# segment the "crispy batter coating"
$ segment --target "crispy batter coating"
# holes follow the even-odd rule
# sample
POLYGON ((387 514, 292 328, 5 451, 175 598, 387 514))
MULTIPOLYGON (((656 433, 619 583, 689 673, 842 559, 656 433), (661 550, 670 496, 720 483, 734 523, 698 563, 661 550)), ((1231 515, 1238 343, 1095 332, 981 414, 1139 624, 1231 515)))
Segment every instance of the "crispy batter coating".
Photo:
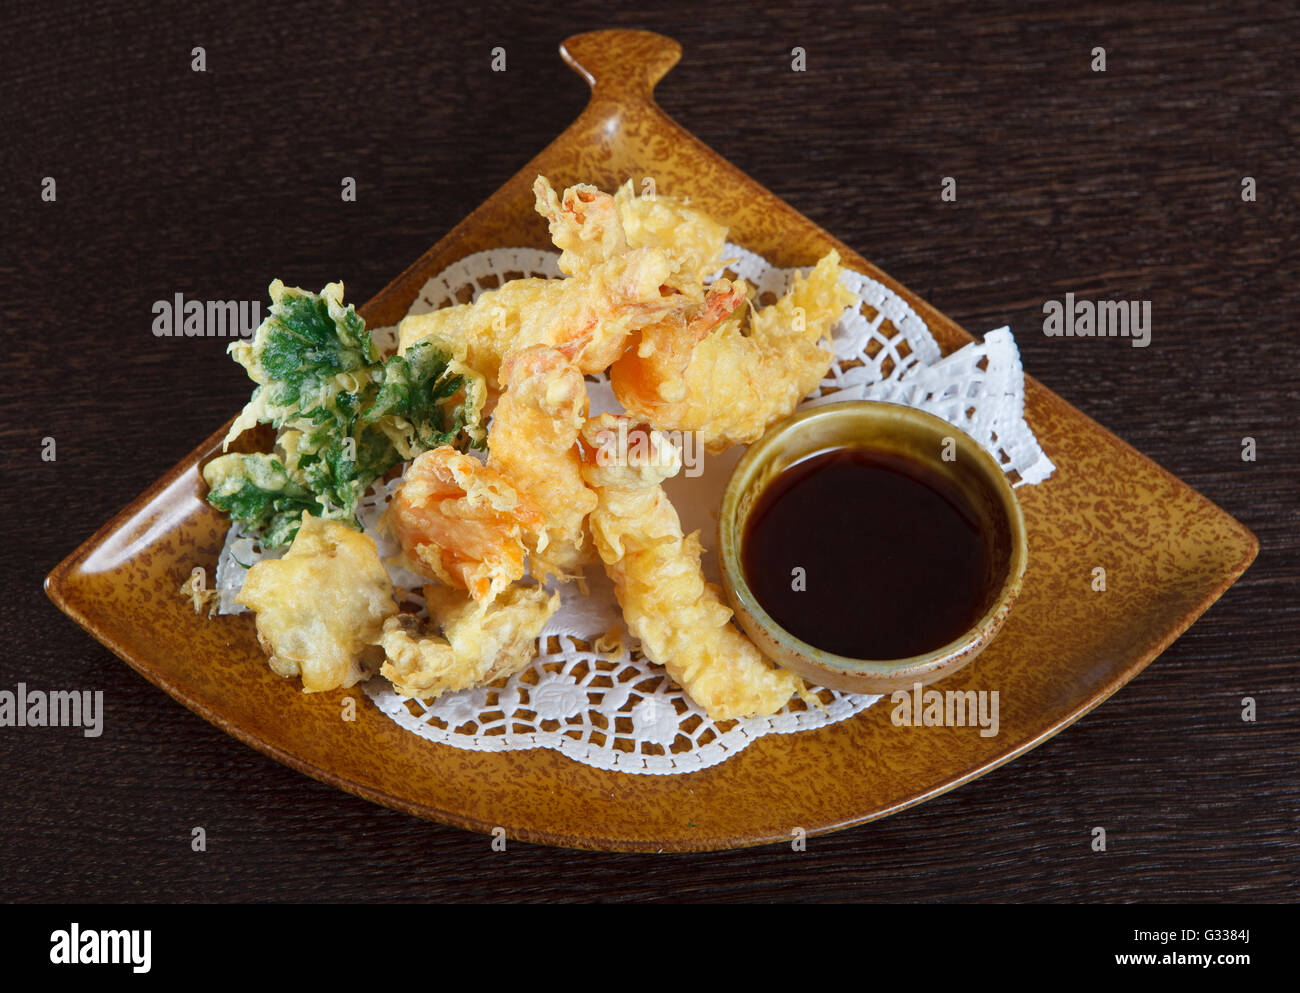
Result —
POLYGON ((627 410, 660 430, 696 431, 708 452, 716 453, 732 445, 753 443, 774 422, 790 413, 823 379, 834 357, 831 349, 818 344, 855 297, 840 281, 839 253, 832 251, 822 258, 807 277, 798 276, 791 290, 777 302, 753 313, 748 333, 742 328, 744 310, 740 308, 710 333, 698 339, 698 324, 663 322, 649 338, 643 330, 642 348, 628 349, 609 371, 615 393, 627 410), (659 362, 659 355, 691 355, 679 380, 680 364, 659 362))
POLYGON ((715 721, 774 713, 807 688, 796 675, 771 664, 735 626, 717 587, 704 581, 698 532, 687 536, 660 483, 681 468, 675 447, 654 428, 695 431, 710 452, 754 440, 819 384, 833 357, 820 343, 853 297, 840 283, 839 257, 831 251, 776 304, 754 311, 746 285, 719 279, 706 289, 704 280, 719 269, 727 229, 684 201, 666 196, 636 195, 630 181, 611 195, 584 183, 558 194, 541 175, 534 186, 537 211, 546 219, 566 278, 512 280, 468 303, 405 319, 398 328, 399 352, 422 340, 438 345, 468 374, 481 375, 496 401, 487 465, 446 445, 417 455, 384 517, 402 544, 404 565, 442 584, 425 587, 430 622, 399 613, 374 541, 335 521, 305 520, 286 557, 253 566, 238 600, 256 611, 259 637, 281 675, 300 674, 307 692, 355 684, 373 657, 401 694, 427 699, 513 675, 535 658, 537 638, 561 603, 558 594, 518 583, 530 559, 537 577, 573 578, 595 547, 613 581, 627 626, 643 648, 715 721), (633 416, 589 418, 585 375, 608 369, 618 397, 633 416))
POLYGON ((622 351, 631 332, 683 306, 679 296, 665 286, 673 264, 665 251, 647 248, 624 252, 587 269, 581 275, 559 280, 529 279, 514 280, 480 294, 476 301, 405 318, 399 326, 399 350, 403 353, 417 341, 430 341, 483 374, 492 390, 500 390, 499 367, 509 353, 537 344, 547 344, 561 351, 585 373, 602 372, 622 351))
POLYGON ((648 248, 665 252, 671 261, 671 273, 665 283, 697 303, 703 295, 702 280, 720 267, 727 228, 679 198, 651 193, 637 195, 630 179, 612 196, 584 183, 566 189, 562 198, 557 195, 546 178, 540 175, 534 183, 537 212, 547 219, 553 243, 563 251, 559 263, 561 271, 575 276, 630 249, 648 248))
POLYGON ((526 552, 525 535, 541 535, 546 522, 543 511, 519 493, 497 470, 446 445, 421 454, 411 464, 384 517, 399 539, 408 568, 453 587, 466 590, 476 600, 491 600, 523 575, 526 552))
POLYGON ((405 696, 430 700, 446 692, 475 687, 518 672, 535 658, 537 638, 560 604, 559 594, 549 594, 541 587, 512 586, 491 602, 476 602, 457 591, 444 587, 426 586, 424 590, 430 615, 442 634, 428 633, 413 615, 403 613, 389 619, 384 625, 380 643, 387 658, 380 671, 405 696))
POLYGON ((536 209, 547 219, 553 241, 561 250, 560 269, 570 277, 562 280, 518 279, 484 292, 473 302, 405 318, 398 327, 399 351, 404 353, 416 341, 430 341, 484 375, 492 392, 500 391, 499 369, 510 353, 543 343, 559 350, 585 374, 601 373, 622 353, 631 332, 698 305, 704 298, 703 278, 720 267, 726 228, 680 200, 668 196, 635 195, 630 180, 613 196, 584 183, 568 188, 562 198, 541 175, 534 185, 536 209))
POLYGON ((540 540, 524 535, 529 548, 532 574, 540 580, 545 574, 569 579, 591 556, 584 520, 597 503, 596 495, 583 483, 577 438, 587 412, 586 385, 581 371, 560 352, 542 344, 512 354, 501 367, 501 380, 506 389, 496 406, 489 438, 489 466, 499 471, 521 495, 539 507, 545 516, 544 535, 540 540))
POLYGON ((300 675, 305 693, 350 687, 365 676, 362 663, 370 660, 386 619, 397 613, 390 578, 381 561, 374 540, 337 521, 318 519, 304 512, 301 526, 288 552, 278 560, 262 560, 250 568, 237 601, 255 611, 258 636, 274 672, 287 678, 300 675))
POLYGON ((588 522, 598 550, 614 583, 628 629, 639 639, 645 656, 666 668, 670 676, 715 720, 776 713, 794 694, 806 691, 801 680, 791 672, 773 666, 743 634, 729 623, 732 616, 717 587, 705 582, 700 565, 701 549, 697 532, 684 537, 679 518, 660 485, 681 467, 672 444, 656 432, 650 432, 646 458, 634 461, 618 451, 621 439, 645 430, 627 419, 605 414, 587 421, 581 434, 589 455, 582 472, 600 499, 588 522))
POLYGON ((677 410, 677 406, 687 399, 686 371, 694 356, 695 348, 719 323, 746 301, 745 284, 734 284, 725 279, 718 279, 711 287, 701 307, 693 313, 682 312, 642 329, 624 357, 613 364, 611 378, 617 372, 622 390, 639 402, 641 416, 647 417, 652 413, 662 417, 671 417, 677 410))
POLYGON ((625 238, 632 248, 656 248, 667 252, 673 263, 673 275, 668 283, 696 303, 703 297, 703 280, 721 267, 727 228, 680 199, 660 194, 636 195, 630 180, 614 195, 625 238))
POLYGON ((547 220, 552 241, 562 252, 557 266, 567 275, 574 275, 626 251, 629 247, 620 222, 618 209, 612 196, 589 184, 577 184, 565 190, 562 199, 545 177, 539 175, 534 183, 535 210, 547 220))

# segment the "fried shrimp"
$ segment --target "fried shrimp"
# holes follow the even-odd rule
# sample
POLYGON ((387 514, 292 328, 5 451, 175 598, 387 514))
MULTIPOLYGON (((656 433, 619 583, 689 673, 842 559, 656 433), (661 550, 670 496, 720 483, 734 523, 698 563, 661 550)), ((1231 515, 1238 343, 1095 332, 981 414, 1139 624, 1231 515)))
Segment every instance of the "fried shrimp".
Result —
POLYGON ((577 438, 587 412, 587 394, 583 374, 560 351, 540 344, 512 354, 501 367, 501 381, 505 389, 495 409, 489 439, 489 467, 499 471, 523 497, 539 507, 545 516, 544 543, 524 535, 530 551, 533 575, 539 579, 548 574, 569 579, 590 556, 584 520, 597 503, 596 495, 583 483, 577 438))
POLYGON ((622 353, 630 333, 699 304, 704 297, 703 279, 720 266, 726 228, 680 200, 667 196, 635 195, 630 180, 613 196, 585 183, 568 188, 561 197, 541 175, 534 184, 535 208, 547 220, 553 243, 562 250, 558 266, 568 279, 517 279, 481 293, 475 301, 405 318, 397 328, 401 355, 417 342, 429 342, 484 375, 493 393, 500 391, 499 368, 509 353, 538 344, 550 345, 575 363, 583 374, 601 373, 622 353))
POLYGON ((435 634, 411 614, 399 614, 386 620, 379 642, 387 658, 380 671, 405 696, 430 700, 446 692, 476 687, 521 671, 535 656, 537 638, 560 605, 560 597, 540 587, 512 586, 491 602, 477 602, 448 587, 426 586, 424 591, 432 624, 442 631, 435 634))
POLYGON ((499 369, 508 353, 541 343, 561 351, 584 373, 601 373, 623 350, 629 333, 666 316, 685 303, 666 283, 672 272, 672 262, 665 251, 647 248, 630 250, 585 270, 581 275, 559 280, 529 279, 509 281, 497 289, 485 291, 473 302, 405 318, 399 326, 399 350, 403 355, 415 342, 428 341, 483 374, 492 390, 500 390, 499 369))
POLYGON ((696 344, 746 300, 745 288, 720 278, 711 287, 703 304, 694 315, 676 314, 643 329, 627 351, 635 356, 626 355, 615 362, 610 371, 612 382, 630 398, 635 398, 637 412, 644 416, 661 409, 670 417, 674 412, 673 405, 687 399, 685 373, 692 360, 696 344))
POLYGON ((673 263, 673 276, 669 284, 696 302, 703 296, 703 280, 721 267, 727 228, 681 199, 661 194, 635 195, 632 183, 628 180, 614 196, 626 241, 631 248, 657 248, 668 253, 673 263))
POLYGON ((567 274, 577 275, 630 249, 653 249, 668 253, 673 269, 665 283, 697 303, 703 294, 703 278, 719 269, 727 229, 704 213, 678 198, 646 192, 638 197, 629 179, 613 196, 585 183, 569 187, 560 198, 544 176, 538 176, 533 188, 538 212, 547 220, 553 243, 561 250, 559 269, 567 274))
POLYGON ((271 669, 285 678, 301 675, 304 692, 317 692, 350 687, 366 676, 362 664, 369 661, 386 619, 397 613, 391 581, 373 539, 337 521, 316 518, 304 512, 300 529, 284 557, 260 561, 250 568, 236 601, 256 612, 257 638, 267 652, 271 669))
POLYGON ((679 470, 680 460, 669 440, 626 419, 605 414, 587 421, 580 433, 587 453, 582 475, 600 499, 588 522, 597 548, 613 583, 630 632, 640 639, 645 657, 664 666, 676 683, 715 720, 772 714, 781 709, 793 694, 806 692, 802 681, 791 672, 773 666, 731 622, 732 611, 723 603, 718 588, 705 582, 700 565, 701 548, 697 532, 684 537, 678 516, 659 483, 679 470), (639 434, 639 458, 620 451, 621 440, 639 434))
POLYGON ((742 327, 744 310, 736 310, 711 333, 699 338, 699 324, 664 322, 652 337, 642 333, 643 348, 628 349, 610 370, 611 383, 618 398, 628 411, 658 429, 695 431, 708 451, 715 453, 732 445, 755 442, 774 421, 791 413, 800 401, 818 385, 830 367, 834 352, 819 343, 855 297, 840 281, 839 253, 832 251, 822 258, 807 277, 797 276, 791 289, 777 303, 753 312, 747 334, 742 327), (690 354, 683 371, 678 358, 690 354))
POLYGON ((557 267, 567 275, 575 275, 626 251, 629 247, 623 231, 614 197, 589 184, 578 184, 568 188, 561 199, 545 177, 539 175, 534 183, 535 209, 547 221, 552 241, 562 252, 557 267))
POLYGON ((384 518, 400 540, 407 565, 418 573, 435 578, 449 586, 467 590, 474 600, 491 600, 523 575, 526 552, 525 535, 541 535, 546 521, 543 511, 521 495, 498 471, 446 445, 421 454, 409 466, 404 481, 394 494, 384 518))

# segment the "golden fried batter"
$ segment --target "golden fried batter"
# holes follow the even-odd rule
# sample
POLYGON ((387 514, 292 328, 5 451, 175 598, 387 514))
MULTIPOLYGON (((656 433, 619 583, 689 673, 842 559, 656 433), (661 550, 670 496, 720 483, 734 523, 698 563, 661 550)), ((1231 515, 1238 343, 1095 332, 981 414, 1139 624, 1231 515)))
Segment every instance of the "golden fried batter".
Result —
MULTIPOLYGON (((423 340, 443 348, 471 382, 466 401, 478 405, 489 390, 497 400, 486 464, 447 445, 416 455, 384 518, 402 544, 404 565, 442 584, 425 587, 430 622, 397 612, 392 587, 373 540, 337 522, 305 518, 285 558, 252 567, 238 601, 257 611, 257 630, 276 673, 301 676, 306 692, 354 685, 373 658, 400 693, 428 700, 517 673, 535 657, 537 638, 560 605, 560 595, 518 583, 530 558, 535 577, 573 578, 595 547, 614 583, 628 628, 649 660, 659 664, 715 721, 774 713, 807 688, 796 675, 771 664, 735 626, 717 587, 704 581, 698 532, 687 536, 660 483, 680 470, 678 451, 658 429, 693 431, 710 451, 753 441, 819 384, 833 357, 820 343, 854 296, 840 284, 839 256, 832 251, 774 305, 755 311, 745 284, 704 280, 720 268, 727 229, 679 198, 636 194, 630 181, 611 195, 583 183, 559 193, 541 175, 533 186, 537 210, 547 221, 565 278, 512 280, 466 304, 406 318, 398 328, 399 352, 423 340), (617 396, 633 416, 589 418, 585 376, 608 370, 617 396)), ((297 436, 289 431, 285 457, 294 458, 297 436)))
POLYGON ((661 418, 671 417, 679 411, 676 405, 687 399, 688 389, 685 374, 694 357, 695 347, 722 321, 746 301, 745 284, 732 284, 729 280, 719 279, 712 285, 702 306, 694 313, 680 312, 643 329, 630 345, 625 357, 615 362, 610 376, 618 375, 617 386, 639 405, 637 412, 644 418, 652 414, 661 418))
POLYGON ((727 229, 707 215, 675 197, 650 193, 637 196, 630 179, 612 196, 584 183, 568 188, 560 199, 544 176, 539 176, 534 184, 537 212, 547 219, 553 243, 562 250, 559 266, 562 272, 575 276, 630 249, 653 249, 666 253, 671 262, 671 274, 664 282, 696 303, 703 294, 703 279, 720 268, 727 229))
POLYGON ((540 344, 512 354, 501 367, 501 380, 506 389, 496 407, 489 437, 489 466, 499 471, 522 496, 538 506, 545 516, 544 539, 524 538, 530 549, 532 574, 539 579, 551 574, 565 579, 574 575, 590 556, 584 520, 597 503, 596 495, 582 482, 577 437, 587 413, 587 396, 583 373, 560 352, 540 344))
POLYGON ((474 302, 407 317, 399 324, 399 350, 404 353, 416 341, 429 341, 480 372, 493 390, 500 390, 499 368, 508 353, 541 343, 559 349, 585 373, 601 373, 622 351, 630 332, 664 317, 683 304, 679 295, 663 287, 672 271, 672 261, 662 249, 632 249, 594 266, 577 276, 558 280, 528 279, 509 281, 497 289, 484 291, 474 302))
POLYGON ((630 333, 699 304, 704 295, 703 279, 720 266, 726 228, 672 196, 635 196, 630 180, 613 196, 584 183, 567 189, 561 198, 541 175, 534 185, 537 210, 548 222, 554 244, 561 249, 560 268, 569 279, 517 279, 482 293, 475 301, 404 319, 398 329, 400 352, 418 341, 430 341, 484 375, 493 392, 500 390, 499 368, 509 354, 540 343, 558 349, 585 374, 601 373, 622 353, 630 333))
POLYGON ((775 421, 787 415, 823 380, 833 359, 833 350, 818 343, 855 297, 841 282, 838 252, 830 251, 806 278, 798 275, 791 290, 776 303, 753 313, 747 334, 742 328, 744 309, 737 310, 710 333, 693 343, 699 325, 665 322, 655 335, 642 334, 642 348, 629 348, 609 371, 616 396, 628 411, 660 430, 696 431, 708 452, 716 453, 732 445, 753 443, 775 421), (656 354, 690 353, 682 384, 674 366, 657 363, 656 354))
POLYGON ((421 454, 409 465, 403 483, 394 494, 384 518, 400 540, 406 564, 414 571, 469 592, 475 600, 490 600, 523 575, 526 550, 524 535, 540 535, 547 519, 539 508, 518 493, 498 471, 447 445, 421 454))
POLYGON ((732 612, 722 601, 718 587, 705 582, 700 565, 701 548, 697 532, 684 537, 677 514, 659 484, 681 468, 675 449, 663 436, 651 431, 646 457, 635 461, 619 450, 620 420, 624 422, 623 438, 645 430, 626 419, 607 414, 586 421, 581 433, 588 457, 582 473, 600 501, 588 520, 596 546, 612 580, 630 632, 640 639, 642 652, 652 661, 663 666, 684 691, 715 720, 772 714, 781 709, 794 693, 804 693, 803 682, 791 672, 773 666, 731 622, 732 612))
POLYGON ((535 210, 547 220, 552 242, 561 252, 557 267, 567 275, 575 275, 628 250, 629 246, 623 232, 614 198, 589 184, 577 184, 565 190, 562 201, 545 177, 539 175, 534 183, 535 210))
POLYGON ((349 687, 364 678, 362 663, 370 660, 386 619, 397 613, 390 579, 373 540, 337 521, 317 519, 304 512, 302 524, 288 552, 279 560, 266 559, 250 567, 237 601, 256 612, 257 637, 268 654, 271 668, 284 678, 300 675, 306 693, 349 687))
POLYGON ((442 630, 441 636, 428 633, 412 614, 400 614, 386 621, 380 641, 387 658, 380 671, 405 696, 430 700, 446 692, 476 687, 519 672, 535 658, 537 638, 560 604, 559 594, 549 594, 541 587, 511 586, 499 598, 487 603, 473 601, 460 592, 443 587, 426 586, 424 590, 432 623, 442 630))

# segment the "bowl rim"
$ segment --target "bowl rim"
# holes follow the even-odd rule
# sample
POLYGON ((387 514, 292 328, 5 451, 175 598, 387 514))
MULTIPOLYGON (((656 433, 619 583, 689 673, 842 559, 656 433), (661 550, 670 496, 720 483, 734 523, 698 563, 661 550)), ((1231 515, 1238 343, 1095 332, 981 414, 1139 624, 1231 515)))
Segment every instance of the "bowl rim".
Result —
MULTIPOLYGON (((1023 511, 1004 470, 977 439, 953 423, 915 407, 890 401, 868 400, 844 400, 802 408, 770 427, 759 440, 751 445, 734 468, 725 489, 718 516, 719 562, 726 592, 783 651, 840 678, 870 680, 891 679, 946 675, 952 661, 974 658, 973 649, 982 648, 997 631, 1022 587, 1028 560, 1028 543, 1023 511), (999 498, 999 504, 1006 512, 1010 543, 1008 567, 991 605, 958 637, 925 653, 894 659, 857 659, 833 653, 802 640, 781 626, 759 603, 744 576, 736 518, 741 496, 740 484, 750 468, 803 425, 838 413, 842 417, 845 411, 910 421, 953 435, 964 457, 970 455, 999 498)), ((772 658, 773 663, 792 669, 786 659, 772 658)))

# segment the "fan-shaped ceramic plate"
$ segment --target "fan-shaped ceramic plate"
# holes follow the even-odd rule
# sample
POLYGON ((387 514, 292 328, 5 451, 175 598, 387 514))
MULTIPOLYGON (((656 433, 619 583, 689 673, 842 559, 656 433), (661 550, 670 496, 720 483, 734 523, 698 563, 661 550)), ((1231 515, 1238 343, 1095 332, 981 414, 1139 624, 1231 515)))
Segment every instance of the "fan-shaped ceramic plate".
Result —
MULTIPOLYGON (((1000 635, 973 665, 940 684, 943 689, 999 690, 1001 727, 996 737, 982 738, 976 728, 897 728, 885 702, 839 724, 807 733, 767 736, 723 764, 695 773, 668 777, 602 772, 547 750, 478 754, 424 741, 400 728, 357 692, 358 721, 340 721, 339 694, 307 695, 269 670, 255 638, 251 616, 199 617, 177 591, 197 564, 213 572, 228 522, 204 502, 199 466, 218 449, 224 426, 61 563, 46 580, 51 599, 102 643, 181 703, 269 756, 342 789, 421 817, 485 833, 501 825, 513 839, 582 848, 681 852, 788 841, 795 826, 815 835, 881 817, 965 783, 1039 744, 1109 697, 1156 657, 1247 569, 1257 550, 1257 540, 1241 524, 1031 379, 1025 416, 1057 470, 1046 483, 1018 490, 1028 528, 1031 557, 1022 595, 1000 635), (1091 592, 1092 570, 1102 564, 1112 578, 1105 593, 1091 592)), ((370 327, 393 324, 404 315, 427 277, 478 250, 517 245, 549 247, 545 225, 533 211, 532 180, 542 172, 558 187, 581 181, 611 189, 629 177, 653 176, 660 190, 689 197, 730 227, 730 238, 782 266, 808 265, 834 246, 848 265, 897 291, 927 323, 946 353, 972 340, 962 329, 711 151, 668 118, 653 102, 653 86, 681 57, 677 43, 648 32, 605 31, 571 37, 560 53, 593 87, 589 106, 571 127, 361 310, 370 327)))

